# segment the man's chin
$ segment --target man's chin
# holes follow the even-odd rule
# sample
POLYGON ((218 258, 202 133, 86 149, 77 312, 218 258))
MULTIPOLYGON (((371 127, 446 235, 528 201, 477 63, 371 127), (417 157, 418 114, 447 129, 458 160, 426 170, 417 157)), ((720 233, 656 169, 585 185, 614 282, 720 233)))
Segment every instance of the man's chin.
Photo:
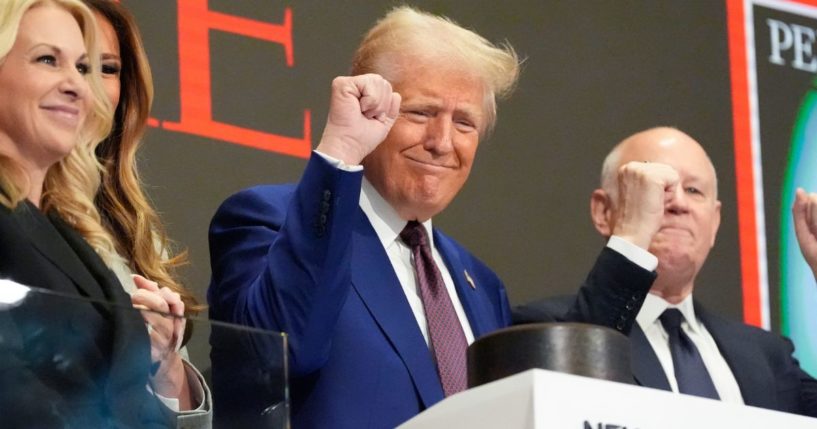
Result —
POLYGON ((650 247, 649 251, 658 258, 659 268, 671 272, 683 272, 690 268, 694 268, 694 261, 689 253, 663 248, 654 248, 650 247))

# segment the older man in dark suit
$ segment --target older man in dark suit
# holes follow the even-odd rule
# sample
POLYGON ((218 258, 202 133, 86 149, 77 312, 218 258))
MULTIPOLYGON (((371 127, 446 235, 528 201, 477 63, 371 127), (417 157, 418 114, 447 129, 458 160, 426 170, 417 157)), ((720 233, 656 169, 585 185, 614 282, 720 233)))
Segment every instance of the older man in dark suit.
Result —
MULTIPOLYGON (((721 218, 715 169, 702 147, 693 139, 677 129, 662 127, 636 133, 615 147, 604 161, 601 188, 593 192, 591 200, 591 217, 596 228, 603 236, 620 243, 620 249, 630 257, 619 266, 621 270, 656 271, 655 281, 637 277, 614 288, 603 282, 581 290, 575 303, 600 312, 595 316, 630 335, 634 378, 640 385, 799 414, 817 416, 817 381, 799 367, 790 341, 764 330, 718 317, 692 299, 696 277, 713 245, 721 218), (645 297, 633 302, 631 297, 645 297), (628 323, 634 316, 636 323, 628 323)), ((794 212, 801 249, 812 267, 817 267, 817 196, 799 192, 794 212)), ((517 324, 559 318, 573 301, 562 299, 561 303, 552 301, 532 303, 515 310, 514 317, 517 324)))

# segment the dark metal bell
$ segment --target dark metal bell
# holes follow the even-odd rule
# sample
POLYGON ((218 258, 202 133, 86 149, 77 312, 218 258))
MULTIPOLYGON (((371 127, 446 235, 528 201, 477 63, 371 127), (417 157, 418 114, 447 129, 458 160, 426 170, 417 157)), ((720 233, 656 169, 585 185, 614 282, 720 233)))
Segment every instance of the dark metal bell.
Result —
POLYGON ((612 329, 595 325, 576 323, 540 323, 522 325, 506 328, 481 337, 469 346, 467 353, 468 375, 468 387, 474 387, 534 368, 539 368, 618 382, 633 384, 631 367, 629 338, 612 329))

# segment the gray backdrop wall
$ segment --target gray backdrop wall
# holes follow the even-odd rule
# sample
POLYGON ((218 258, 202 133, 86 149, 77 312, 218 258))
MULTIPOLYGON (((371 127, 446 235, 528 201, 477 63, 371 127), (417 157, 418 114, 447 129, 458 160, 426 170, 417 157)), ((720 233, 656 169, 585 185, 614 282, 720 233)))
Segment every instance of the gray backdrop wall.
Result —
MULTIPOLYGON (((455 202, 434 222, 493 267, 506 283, 513 304, 576 290, 603 244, 588 218, 590 192, 597 186, 601 161, 612 145, 633 132, 657 125, 675 125, 699 140, 708 151, 719 173, 723 220, 718 241, 698 282, 696 295, 708 305, 732 318, 742 318, 725 3, 716 0, 568 1, 425 0, 412 2, 418 7, 448 16, 494 41, 508 40, 526 60, 517 93, 500 105, 498 127, 489 140, 482 142, 471 178, 455 202)), ((322 132, 331 79, 347 72, 351 55, 363 34, 393 3, 358 0, 334 1, 209 0, 210 10, 271 23, 281 23, 286 7, 292 10, 294 67, 286 67, 283 46, 224 31, 209 31, 213 118, 228 124, 296 137, 302 136, 303 110, 310 109, 313 148, 322 132)), ((185 281, 203 300, 209 279, 207 223, 222 200, 238 190, 254 184, 297 181, 305 160, 157 127, 150 130, 140 160, 145 182, 174 239, 190 250, 191 265, 184 270, 185 281)), ((168 0, 123 0, 139 21, 153 69, 157 94, 153 116, 160 121, 178 121, 180 113, 177 2, 168 0)))

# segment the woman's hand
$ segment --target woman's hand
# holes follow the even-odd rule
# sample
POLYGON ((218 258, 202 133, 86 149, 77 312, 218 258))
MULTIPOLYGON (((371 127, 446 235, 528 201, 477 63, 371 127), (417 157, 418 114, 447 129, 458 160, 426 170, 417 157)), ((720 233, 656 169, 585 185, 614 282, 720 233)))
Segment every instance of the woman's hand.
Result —
POLYGON ((142 314, 147 326, 151 344, 151 358, 153 363, 151 378, 154 390, 159 395, 170 398, 178 398, 181 411, 191 409, 191 396, 186 374, 181 357, 178 353, 184 333, 185 326, 184 311, 184 304, 179 294, 166 287, 160 288, 158 284, 139 275, 133 275, 133 279, 137 289, 131 297, 133 307, 144 310, 142 314))

